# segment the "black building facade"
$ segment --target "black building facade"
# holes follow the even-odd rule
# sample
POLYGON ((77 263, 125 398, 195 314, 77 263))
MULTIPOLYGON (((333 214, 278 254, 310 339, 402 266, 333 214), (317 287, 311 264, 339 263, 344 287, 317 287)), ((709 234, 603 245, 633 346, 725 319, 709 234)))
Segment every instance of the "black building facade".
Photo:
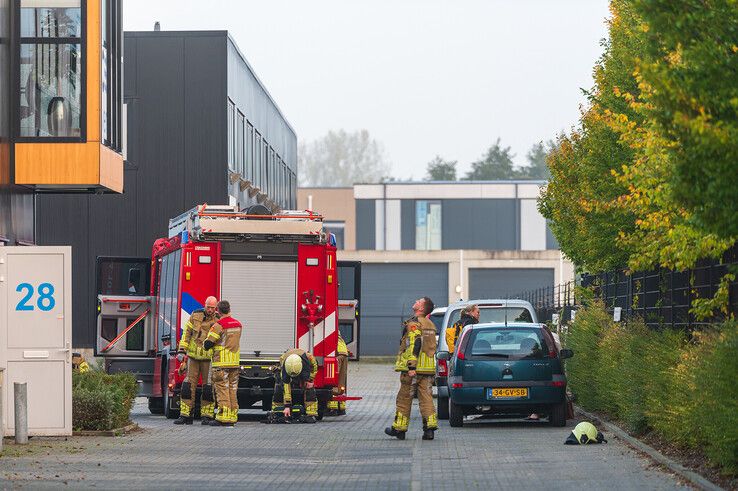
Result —
POLYGON ((158 32, 126 32, 124 38, 124 96, 127 140, 123 195, 72 195, 60 196, 38 195, 37 200, 37 242, 41 245, 71 244, 73 248, 73 302, 74 314, 73 343, 76 348, 92 347, 95 340, 95 260, 97 256, 149 257, 154 239, 167 235, 168 220, 201 203, 236 204, 242 209, 259 202, 276 211, 296 204, 297 144, 295 133, 226 31, 158 32))

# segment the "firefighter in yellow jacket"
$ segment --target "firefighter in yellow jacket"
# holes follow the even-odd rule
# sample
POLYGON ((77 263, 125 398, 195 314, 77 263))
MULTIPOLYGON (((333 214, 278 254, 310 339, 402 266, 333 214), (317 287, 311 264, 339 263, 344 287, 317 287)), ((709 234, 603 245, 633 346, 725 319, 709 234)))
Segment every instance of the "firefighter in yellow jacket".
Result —
POLYGON ((436 347, 435 326, 427 317, 435 306, 429 297, 422 297, 413 304, 414 317, 406 321, 394 370, 400 372, 400 388, 397 395, 395 419, 391 427, 385 429, 386 434, 403 440, 408 427, 414 393, 413 380, 416 381, 418 398, 423 424, 423 440, 434 440, 434 431, 438 428, 437 417, 432 398, 432 386, 435 373, 435 355, 436 347))
POLYGON ((213 349, 212 366, 212 380, 215 390, 218 409, 216 417, 209 425, 213 426, 232 426, 238 421, 238 406, 237 393, 240 369, 240 340, 242 332, 242 324, 230 315, 231 309, 229 302, 221 300, 217 305, 217 310, 221 318, 212 325, 204 345, 205 349, 213 349))
POLYGON ((292 418, 292 408, 293 404, 292 393, 294 389, 303 389, 305 414, 299 421, 306 423, 315 423, 318 415, 318 405, 316 393, 314 387, 314 382, 318 369, 317 361, 312 354, 301 349, 295 348, 287 351, 280 357, 280 368, 275 377, 275 387, 272 405, 272 412, 282 410, 285 418, 292 418))
MULTIPOLYGON (((338 368, 339 382, 338 386, 333 389, 333 395, 342 395, 346 393, 347 382, 348 360, 349 352, 346 344, 339 331, 337 348, 336 352, 338 368)), ((329 401, 328 404, 329 415, 345 415, 346 411, 346 401, 329 401)))
POLYGON ((193 413, 195 404, 196 392, 200 377, 204 380, 200 400, 202 424, 207 426, 214 416, 214 403, 212 386, 208 380, 212 356, 212 350, 205 349, 203 345, 211 327, 218 319, 216 310, 217 304, 217 299, 211 295, 205 302, 205 309, 194 310, 184 327, 178 348, 177 358, 181 363, 187 357, 186 369, 188 378, 182 384, 180 398, 180 416, 173 424, 193 424, 193 413))

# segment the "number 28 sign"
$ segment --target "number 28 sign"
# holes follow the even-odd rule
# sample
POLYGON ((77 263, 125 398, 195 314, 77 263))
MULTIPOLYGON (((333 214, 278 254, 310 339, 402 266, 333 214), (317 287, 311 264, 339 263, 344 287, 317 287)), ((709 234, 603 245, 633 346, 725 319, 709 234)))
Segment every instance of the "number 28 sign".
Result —
POLYGON ((35 286, 29 283, 21 283, 16 286, 16 291, 24 294, 14 309, 17 311, 33 311, 37 309, 41 311, 50 311, 55 307, 56 303, 54 296, 55 287, 50 283, 46 282, 35 286))

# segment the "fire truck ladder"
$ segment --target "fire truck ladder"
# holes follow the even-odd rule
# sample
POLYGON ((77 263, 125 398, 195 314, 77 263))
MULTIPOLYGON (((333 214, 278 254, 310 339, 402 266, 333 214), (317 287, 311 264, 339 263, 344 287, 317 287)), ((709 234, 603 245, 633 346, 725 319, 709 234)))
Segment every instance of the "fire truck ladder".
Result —
POLYGON ((196 207, 169 221, 169 238, 185 233, 187 237, 198 241, 217 240, 276 242, 325 243, 326 235, 323 229, 322 216, 309 211, 286 210, 277 215, 252 214, 241 212, 234 206, 211 206, 204 204, 196 207))

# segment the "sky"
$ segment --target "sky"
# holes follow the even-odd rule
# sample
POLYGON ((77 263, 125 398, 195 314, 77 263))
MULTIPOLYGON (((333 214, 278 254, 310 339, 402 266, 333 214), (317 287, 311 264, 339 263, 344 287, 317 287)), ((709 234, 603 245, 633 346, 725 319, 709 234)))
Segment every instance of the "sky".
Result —
POLYGON ((536 142, 548 140, 576 125, 585 99, 581 91, 593 86, 592 68, 602 52, 602 39, 606 37, 607 0, 154 0, 124 0, 124 29, 129 30, 152 30, 156 20, 163 30, 228 30, 302 141, 312 141, 332 130, 366 130, 383 145, 396 179, 422 179, 428 162, 438 155, 448 160, 457 160, 460 175, 499 137, 503 145, 512 147, 517 165, 524 164, 527 151, 536 142))

